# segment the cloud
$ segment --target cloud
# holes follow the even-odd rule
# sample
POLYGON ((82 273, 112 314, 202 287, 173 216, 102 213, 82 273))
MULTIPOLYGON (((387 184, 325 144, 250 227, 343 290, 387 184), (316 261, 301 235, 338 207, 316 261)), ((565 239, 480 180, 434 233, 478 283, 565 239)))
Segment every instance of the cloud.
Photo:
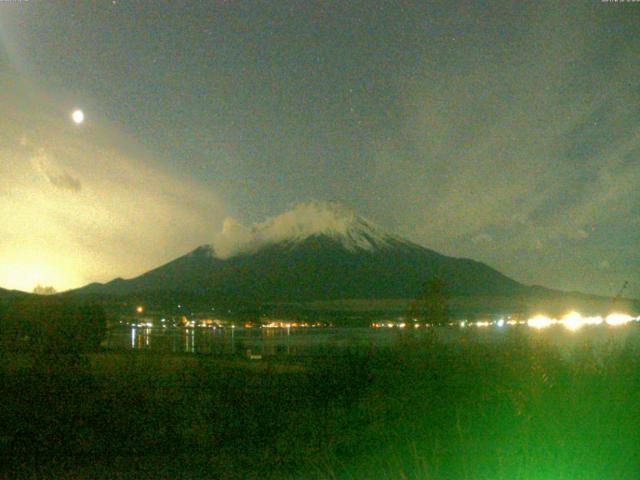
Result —
MULTIPOLYGON (((106 281, 119 276, 132 277, 209 242, 221 225, 225 210, 222 199, 208 187, 175 171, 161 167, 154 155, 107 126, 96 125, 79 132, 53 114, 33 116, 31 110, 3 104, 0 108, 6 115, 0 115, 0 198, 0 286, 30 291, 39 283, 63 290, 95 281, 106 281)), ((40 105, 33 110, 40 112, 47 109, 40 105)))
POLYGON ((526 225, 529 223, 529 219, 528 219, 527 215, 526 215, 522 213, 516 213, 512 215, 511 219, 515 224, 526 225))
POLYGON ((51 184, 59 188, 75 192, 79 192, 81 189, 81 184, 79 180, 73 177, 66 172, 62 172, 61 174, 55 174, 47 173, 46 175, 51 184))
MULTIPOLYGON (((350 230, 357 218, 356 212, 338 203, 312 201, 298 204, 288 211, 248 228, 231 218, 224 219, 222 232, 215 236, 213 245, 217 255, 222 258, 226 258, 240 252, 259 248, 264 245, 275 243, 285 240, 303 238, 320 233, 344 237, 348 236, 356 244, 367 249, 366 239, 358 238, 357 232, 350 230)), ((370 233, 376 231, 374 226, 370 233)))
POLYGON ((477 244, 488 243, 492 243, 493 241, 493 237, 488 234, 484 232, 482 232, 472 238, 472 242, 477 244))
POLYGON ((223 222, 223 227, 221 232, 214 237, 213 245, 217 256, 221 258, 227 258, 232 256, 243 249, 252 242, 253 238, 252 231, 231 217, 227 217, 223 222))
POLYGON ((53 186, 63 190, 67 190, 73 192, 79 192, 82 187, 81 182, 66 171, 59 169, 42 148, 39 148, 35 156, 32 157, 31 161, 36 171, 37 171, 53 186))
POLYGON ((384 210, 392 210, 395 223, 405 226, 413 239, 447 254, 483 259, 524 281, 549 284, 549 278, 536 277, 534 272, 545 259, 564 267, 563 275, 554 275, 555 287, 594 289, 598 281, 579 274, 579 255, 588 256, 589 249, 627 249, 636 236, 629 221, 640 202, 640 132, 639 83, 631 68, 634 52, 621 34, 609 35, 606 30, 624 20, 612 11, 602 12, 586 5, 571 11, 571 18, 554 4, 544 2, 531 8, 510 33, 505 32, 504 45, 496 50, 487 32, 480 33, 480 41, 425 60, 424 68, 399 80, 398 108, 403 112, 398 130, 385 136, 376 145, 370 184, 372 194, 385 199, 384 210), (592 228, 615 221, 617 236, 594 235, 592 228), (491 231, 495 248, 489 249, 476 232, 491 231), (570 245, 577 240, 583 240, 580 253, 570 245))

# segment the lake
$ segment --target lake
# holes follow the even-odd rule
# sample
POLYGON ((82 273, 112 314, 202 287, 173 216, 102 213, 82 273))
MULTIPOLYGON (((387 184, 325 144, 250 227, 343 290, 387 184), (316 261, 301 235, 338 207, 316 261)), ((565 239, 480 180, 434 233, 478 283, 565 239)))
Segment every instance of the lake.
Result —
POLYGON ((399 328, 369 328, 365 327, 343 328, 322 327, 314 328, 269 328, 157 327, 119 326, 108 331, 107 348, 115 350, 136 350, 173 353, 192 353, 216 355, 229 355, 245 353, 268 356, 279 355, 308 356, 354 352, 389 347, 408 339, 412 341, 434 337, 440 342, 453 345, 466 342, 492 343, 505 341, 516 334, 535 339, 542 339, 569 351, 587 341, 599 346, 609 343, 619 346, 626 344, 640 345, 640 325, 634 322, 626 325, 613 327, 608 325, 586 326, 574 332, 558 325, 538 330, 524 325, 500 327, 496 326, 438 327, 421 328, 411 331, 399 328))

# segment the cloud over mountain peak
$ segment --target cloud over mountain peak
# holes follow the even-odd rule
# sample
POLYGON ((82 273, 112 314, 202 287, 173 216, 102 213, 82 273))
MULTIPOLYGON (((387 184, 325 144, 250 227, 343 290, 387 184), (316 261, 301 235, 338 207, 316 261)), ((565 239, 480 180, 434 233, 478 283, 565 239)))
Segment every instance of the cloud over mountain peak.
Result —
POLYGON ((359 216, 351 209, 339 203, 312 201, 298 204, 288 211, 249 228, 230 218, 225 219, 222 232, 216 237, 211 247, 219 258, 227 258, 237 254, 257 250, 264 246, 282 242, 298 242, 313 236, 325 236, 338 240, 349 250, 361 249, 368 250, 385 245, 391 237, 379 227, 359 216))

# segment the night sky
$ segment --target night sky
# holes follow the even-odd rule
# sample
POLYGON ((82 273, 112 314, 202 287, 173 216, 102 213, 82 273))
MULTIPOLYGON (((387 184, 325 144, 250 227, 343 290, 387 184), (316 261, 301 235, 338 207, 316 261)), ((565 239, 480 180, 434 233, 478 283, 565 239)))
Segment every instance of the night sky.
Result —
POLYGON ((610 3, 593 0, 523 2, 297 1, 29 1, 0 2, 0 287, 30 290, 39 282, 60 289, 136 275, 212 241, 227 216, 249 225, 312 199, 341 202, 389 230, 442 253, 481 260, 522 282, 613 295, 628 279, 629 295, 640 297, 640 3, 610 3), (85 122, 75 125, 70 115, 75 108, 84 110, 85 122))

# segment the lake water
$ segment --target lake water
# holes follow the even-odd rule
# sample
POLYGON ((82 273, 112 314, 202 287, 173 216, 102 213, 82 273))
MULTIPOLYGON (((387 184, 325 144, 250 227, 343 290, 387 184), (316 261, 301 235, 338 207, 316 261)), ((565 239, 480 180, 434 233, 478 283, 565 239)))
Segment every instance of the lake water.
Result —
POLYGON ((461 342, 495 343, 504 341, 515 334, 543 339, 568 351, 587 341, 599 345, 609 343, 620 346, 629 343, 640 347, 640 325, 636 322, 627 325, 614 327, 604 325, 586 326, 576 331, 570 331, 559 325, 540 330, 525 326, 453 327, 435 327, 416 329, 410 332, 399 328, 246 328, 215 328, 207 327, 185 328, 135 327, 121 326, 109 331, 107 342, 108 348, 115 350, 145 350, 158 352, 189 353, 224 355, 251 353, 265 356, 278 355, 310 356, 361 351, 392 346, 407 339, 416 340, 434 335, 439 342, 454 345, 461 342))

